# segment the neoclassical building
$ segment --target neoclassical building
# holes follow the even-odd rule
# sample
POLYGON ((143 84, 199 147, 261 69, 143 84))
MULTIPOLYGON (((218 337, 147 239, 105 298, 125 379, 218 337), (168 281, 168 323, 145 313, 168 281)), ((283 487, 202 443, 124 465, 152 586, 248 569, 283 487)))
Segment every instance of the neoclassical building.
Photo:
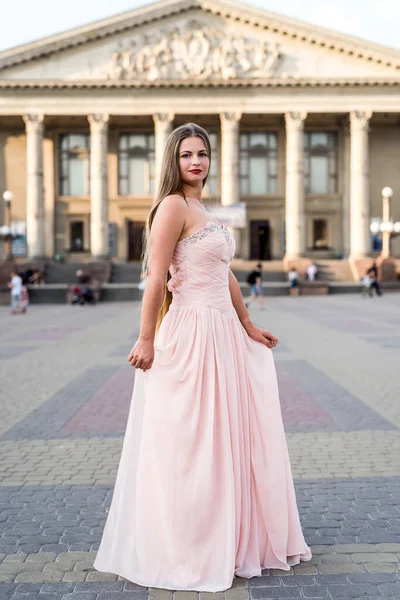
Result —
MULTIPOLYGON (((30 258, 62 256, 71 261, 112 257, 123 261, 139 259, 143 226, 156 189, 165 141, 172 127, 195 120, 209 131, 213 148, 213 164, 204 196, 208 205, 244 206, 246 220, 235 231, 240 257, 265 260, 299 256, 366 257, 377 245, 370 232, 371 221, 382 216, 381 189, 386 185, 393 187, 392 216, 400 220, 400 52, 230 0, 164 0, 147 6, 0 53, 0 187, 13 191, 12 220, 26 225, 26 252, 30 258)), ((392 251, 400 255, 400 244, 394 241, 392 251)))

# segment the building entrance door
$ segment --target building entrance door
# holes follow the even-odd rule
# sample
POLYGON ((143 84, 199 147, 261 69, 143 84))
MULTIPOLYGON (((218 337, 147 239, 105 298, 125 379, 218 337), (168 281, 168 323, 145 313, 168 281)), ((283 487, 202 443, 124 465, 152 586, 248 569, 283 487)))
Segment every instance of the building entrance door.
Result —
POLYGON ((128 220, 128 261, 137 261, 141 259, 143 234, 145 226, 145 222, 140 222, 128 220))
POLYGON ((250 258, 256 260, 271 260, 271 251, 270 228, 269 221, 251 220, 250 223, 250 233, 251 237, 250 242, 250 258))

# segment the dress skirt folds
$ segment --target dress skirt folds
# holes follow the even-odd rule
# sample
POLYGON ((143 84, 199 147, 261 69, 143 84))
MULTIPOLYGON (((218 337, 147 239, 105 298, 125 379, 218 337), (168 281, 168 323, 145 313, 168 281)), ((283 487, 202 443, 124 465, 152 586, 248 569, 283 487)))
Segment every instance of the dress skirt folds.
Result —
POLYGON ((170 271, 172 276, 168 285, 173 294, 173 302, 157 334, 154 365, 147 373, 137 372, 130 411, 114 493, 101 544, 94 565, 97 570, 115 573, 144 586, 175 590, 220 591, 230 588, 234 575, 247 578, 260 575, 263 568, 287 569, 312 557, 301 530, 281 414, 275 369, 271 350, 250 338, 243 328, 232 305, 228 284, 229 264, 234 254, 234 241, 228 230, 211 220, 201 230, 177 243, 170 271))

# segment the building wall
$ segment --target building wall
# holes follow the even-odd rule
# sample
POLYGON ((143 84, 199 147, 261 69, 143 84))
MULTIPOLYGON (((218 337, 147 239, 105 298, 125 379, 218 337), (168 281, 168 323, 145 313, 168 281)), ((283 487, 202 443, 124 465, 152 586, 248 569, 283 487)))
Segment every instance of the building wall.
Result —
MULTIPOLYGON (((75 198, 59 197, 59 134, 66 131, 74 132, 78 129, 71 123, 70 125, 45 128, 43 152, 45 207, 46 254, 50 258, 56 253, 64 254, 69 244, 69 223, 78 218, 84 222, 86 248, 89 248, 90 234, 90 197, 75 198)), ((328 241, 335 250, 347 254, 349 237, 349 179, 350 165, 348 124, 343 124, 335 129, 339 132, 339 170, 338 193, 330 196, 306 196, 305 204, 306 247, 310 247, 312 240, 312 224, 314 217, 328 220, 328 241)), ((400 221, 400 126, 396 124, 371 123, 370 136, 370 189, 371 217, 378 217, 382 215, 381 189, 389 184, 395 192, 392 202, 392 217, 400 221)), ((247 203, 248 225, 241 233, 240 240, 242 258, 249 258, 251 220, 264 220, 270 222, 272 258, 281 258, 283 254, 283 223, 285 219, 285 128, 282 119, 280 123, 266 126, 255 123, 253 130, 273 129, 278 132, 278 180, 277 193, 270 196, 248 196, 241 199, 247 203)), ((136 127, 110 126, 109 137, 108 164, 109 221, 117 225, 117 258, 126 261, 128 249, 128 221, 144 222, 152 202, 152 196, 137 197, 118 196, 118 143, 120 131, 136 130, 136 127)), ((23 131, 0 131, 0 183, 2 190, 11 189, 14 194, 12 213, 14 220, 26 220, 26 137, 23 131)), ((400 256, 400 238, 393 242, 393 251, 400 256)), ((1 223, 5 216, 1 212, 1 223)))
POLYGON ((26 138, 24 132, 3 131, 0 135, 0 180, 4 187, 1 193, 6 189, 12 190, 14 197, 12 203, 12 220, 26 220, 26 138))
MULTIPOLYGON (((371 217, 382 217, 382 197, 381 192, 383 187, 388 186, 393 187, 394 193, 391 203, 391 215, 394 221, 400 221, 400 124, 391 124, 387 125, 381 124, 372 124, 370 134, 370 195, 371 217)), ((392 250, 394 254, 400 255, 400 237, 392 239, 392 250)))

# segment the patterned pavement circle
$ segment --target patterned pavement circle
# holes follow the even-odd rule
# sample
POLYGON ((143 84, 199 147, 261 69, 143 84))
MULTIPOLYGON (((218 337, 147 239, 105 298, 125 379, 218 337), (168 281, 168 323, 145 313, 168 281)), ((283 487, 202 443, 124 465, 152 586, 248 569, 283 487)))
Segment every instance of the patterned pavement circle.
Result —
POLYGON ((282 407, 300 514, 306 538, 313 550, 313 559, 286 572, 272 570, 248 581, 236 577, 230 590, 215 594, 146 589, 113 575, 95 572, 93 563, 111 499, 135 375, 125 360, 138 330, 139 305, 127 303, 90 307, 32 306, 26 316, 10 318, 7 308, 0 307, 0 414, 0 600, 207 600, 241 600, 277 598, 400 598, 400 404, 398 400, 398 350, 400 342, 400 313, 396 294, 366 301, 358 297, 296 298, 268 298, 265 312, 251 308, 256 323, 275 332, 282 342, 275 352, 282 407))

